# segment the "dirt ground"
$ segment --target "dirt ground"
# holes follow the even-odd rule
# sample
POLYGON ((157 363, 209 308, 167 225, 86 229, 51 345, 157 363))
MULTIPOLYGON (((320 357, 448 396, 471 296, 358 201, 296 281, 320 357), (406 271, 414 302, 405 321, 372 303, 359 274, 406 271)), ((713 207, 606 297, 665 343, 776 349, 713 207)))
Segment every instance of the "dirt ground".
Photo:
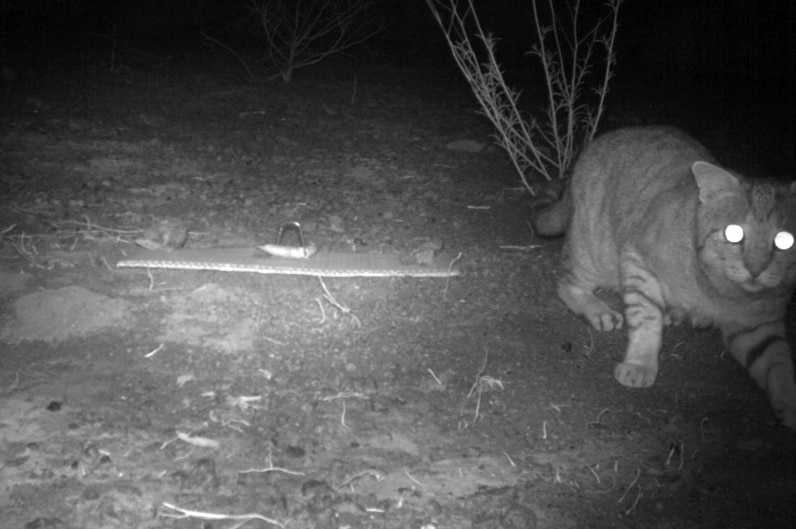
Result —
MULTIPOLYGON (((302 72, 290 85, 245 83, 237 72, 206 69, 182 57, 167 68, 93 68, 28 73, 4 88, 0 159, 0 526, 4 528, 221 528, 238 527, 432 529, 790 527, 796 516, 796 439, 775 422, 764 395, 723 350, 716 332, 668 328, 658 383, 648 390, 630 390, 613 381, 612 370, 625 348, 623 332, 593 333, 558 302, 552 285, 561 242, 535 239, 526 221, 527 204, 504 153, 490 144, 489 128, 456 72, 331 62, 302 72), (281 222, 298 220, 319 247, 405 254, 433 239, 460 257, 458 278, 324 278, 332 304, 317 277, 170 270, 118 269, 114 265, 137 249, 133 242, 171 218, 187 224, 189 248, 241 247, 273 242, 281 222), (484 149, 461 149, 461 139, 484 149)), ((616 91, 609 127, 639 122, 694 123, 687 107, 650 105, 616 91)), ((742 157, 720 127, 704 127, 702 139, 732 157, 742 157)))

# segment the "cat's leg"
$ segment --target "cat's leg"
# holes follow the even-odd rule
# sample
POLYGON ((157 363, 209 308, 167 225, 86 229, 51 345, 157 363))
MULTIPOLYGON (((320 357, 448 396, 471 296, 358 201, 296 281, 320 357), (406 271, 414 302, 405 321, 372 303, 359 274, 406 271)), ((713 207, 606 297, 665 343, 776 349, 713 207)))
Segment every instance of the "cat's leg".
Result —
POLYGON ((726 347, 737 361, 747 368, 752 377, 760 387, 767 391, 773 410, 785 426, 796 430, 796 381, 794 377, 794 367, 793 354, 787 342, 785 326, 782 322, 770 322, 754 327, 748 327, 733 325, 723 325, 721 329, 726 347))
POLYGON ((597 330, 608 331, 621 328, 623 323, 622 314, 612 309, 604 302, 594 295, 594 291, 597 286, 592 282, 579 276, 576 272, 569 272, 559 280, 557 291, 559 297, 572 312, 582 317, 593 327, 597 330))
POLYGON ((628 329, 629 341, 624 361, 616 366, 614 373, 615 378, 622 384, 629 387, 648 387, 654 383, 658 370, 658 357, 661 346, 664 321, 664 302, 660 284, 656 277, 647 270, 633 252, 624 252, 620 265, 623 302, 625 303, 625 318, 628 329))
POLYGON ((577 231, 569 231, 563 254, 563 266, 564 274, 559 278, 557 292, 559 297, 573 313, 583 318, 593 327, 597 330, 606 331, 621 328, 623 323, 623 318, 622 314, 612 309, 604 302, 594 295, 594 291, 599 287, 609 287, 618 283, 618 274, 613 281, 606 277, 605 266, 596 264, 595 259, 589 252, 590 244, 588 237, 577 231))

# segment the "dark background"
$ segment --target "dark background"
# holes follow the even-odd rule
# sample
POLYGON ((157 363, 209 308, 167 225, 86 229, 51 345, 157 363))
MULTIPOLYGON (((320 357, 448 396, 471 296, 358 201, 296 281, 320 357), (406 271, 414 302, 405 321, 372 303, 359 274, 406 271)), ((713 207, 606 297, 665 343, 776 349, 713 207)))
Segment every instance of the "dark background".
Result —
MULTIPOLYGON (((669 0, 665 1, 625 0, 621 10, 621 44, 624 60, 650 64, 664 63, 684 68, 705 67, 711 69, 728 68, 750 71, 775 68, 793 75, 794 25, 794 3, 788 0, 669 0)), ((130 38, 180 37, 187 43, 195 37, 198 29, 239 32, 241 21, 248 12, 246 0, 140 0, 132 1, 78 0, 3 0, 0 4, 2 23, 4 54, 8 54, 22 44, 30 51, 55 43, 75 44, 91 33, 108 34, 114 30, 130 38)), ((386 30, 376 44, 397 46, 394 51, 417 52, 422 48, 424 58, 442 43, 424 0, 377 0, 374 14, 385 22, 386 30)), ((533 40, 531 0, 476 0, 475 5, 485 27, 499 36, 507 48, 527 49, 533 40)), ((592 14, 604 12, 602 0, 583 0, 581 8, 587 22, 592 14)), ((4 55, 3 61, 12 61, 13 57, 4 55)), ((564 4, 561 0, 555 0, 553 5, 564 4)))
MULTIPOLYGON (((700 117, 688 126, 710 127, 712 117, 730 128, 730 134, 758 145, 756 164, 767 163, 771 151, 777 171, 793 171, 794 95, 796 32, 793 0, 665 0, 627 0, 622 4, 613 97, 645 98, 651 108, 674 101, 685 106, 684 111, 700 117)), ((202 55, 211 51, 198 33, 201 29, 243 50, 262 45, 256 22, 248 16, 247 2, 239 0, 138 0, 134 1, 78 0, 2 0, 0 11, 0 64, 20 74, 31 71, 40 74, 57 73, 86 67, 82 58, 88 53, 109 53, 113 47, 129 46, 155 53, 202 55)), ((380 0, 372 14, 386 30, 350 55, 352 61, 387 63, 400 67, 437 67, 442 77, 455 69, 445 43, 423 0, 380 0)), ((523 54, 535 43, 530 0, 476 0, 476 6, 484 26, 500 38, 500 58, 509 76, 515 75, 521 89, 534 91, 536 61, 523 54)), ((605 11, 601 0, 583 0, 585 24, 605 11)), ((296 75, 309 75, 309 69, 296 75)), ((665 111, 659 120, 666 121, 665 111)))

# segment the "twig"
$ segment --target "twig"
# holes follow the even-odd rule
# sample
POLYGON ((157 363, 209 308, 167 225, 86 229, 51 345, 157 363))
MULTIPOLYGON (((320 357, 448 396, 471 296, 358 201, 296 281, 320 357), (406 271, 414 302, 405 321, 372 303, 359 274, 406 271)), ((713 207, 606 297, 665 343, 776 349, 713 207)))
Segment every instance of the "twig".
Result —
POLYGON ((487 364, 488 356, 488 349, 484 346, 484 355, 482 363, 480 368, 477 373, 475 381, 468 394, 466 398, 470 398, 479 386, 480 380, 485 370, 487 364))
POLYGON ((500 245, 498 248, 502 250, 526 251, 537 249, 543 247, 540 245, 500 245))
POLYGON ((318 63, 330 56, 341 52, 368 40, 384 29, 382 24, 369 25, 367 20, 362 21, 362 16, 376 3, 370 0, 351 0, 347 2, 330 2, 323 0, 299 0, 295 2, 288 2, 284 0, 249 0, 249 7, 259 18, 267 44, 266 51, 272 63, 279 71, 268 80, 281 77, 284 82, 290 82, 295 70, 318 63))
POLYGON ((326 321, 326 317, 325 310, 321 301, 320 298, 316 298, 315 300, 319 307, 321 311, 322 315, 321 321, 317 324, 321 325, 325 323, 326 321))
POLYGON ((467 396, 468 399, 477 390, 478 395, 476 405, 474 421, 477 421, 479 416, 481 400, 484 386, 493 387, 499 387, 502 391, 503 385, 501 381, 490 376, 483 375, 487 363, 488 355, 488 351, 486 347, 484 347, 484 359, 473 386, 467 396))
POLYGON ((267 465, 265 468, 257 469, 251 469, 240 471, 239 470, 239 474, 256 473, 276 472, 280 472, 286 474, 298 476, 305 476, 306 474, 299 471, 295 471, 279 467, 275 467, 273 464, 271 448, 269 446, 268 456, 266 460, 267 465))
POLYGON ((665 465, 668 466, 671 462, 674 455, 677 454, 679 458, 679 462, 678 466, 676 470, 682 470, 684 463, 684 443, 676 438, 674 441, 672 441, 665 465))
POLYGON ((605 494, 609 493, 615 489, 616 487, 616 481, 615 476, 611 475, 612 484, 610 488, 604 489, 599 489, 591 491, 592 493, 597 494, 605 494))
POLYGON ((604 414, 612 410, 609 409, 611 408, 606 408, 602 410, 601 410, 598 415, 596 421, 594 421, 586 423, 587 428, 588 427, 593 425, 602 426, 601 419, 604 414))
POLYGON ((267 336, 262 336, 263 339, 267 341, 276 345, 283 346, 287 345, 286 344, 273 338, 271 338, 267 336))
POLYGON ((249 79, 255 79, 255 76, 251 68, 246 60, 236 51, 232 48, 221 41, 211 36, 203 31, 200 31, 201 36, 207 40, 219 46, 227 51, 243 66, 247 73, 249 79))
POLYGON ((341 400, 342 407, 341 416, 341 424, 344 428, 348 428, 345 422, 346 408, 346 402, 345 400, 341 400))
POLYGON ((414 483, 421 487, 423 487, 423 485, 420 481, 415 478, 409 473, 408 469, 405 469, 405 475, 414 483))
POLYGON ((150 268, 148 267, 147 266, 146 271, 146 272, 150 282, 149 285, 148 291, 150 292, 153 290, 154 286, 154 278, 150 268))
POLYGON ((323 397, 322 396, 319 400, 326 402, 330 402, 334 400, 343 399, 354 398, 363 399, 363 400, 368 398, 365 394, 358 392, 340 392, 339 394, 323 397))
POLYGON ((153 356, 159 352, 164 348, 165 344, 161 344, 154 349, 148 353, 144 355, 144 358, 149 358, 153 356))
POLYGON ((354 322, 356 327, 361 327, 361 323, 358 317, 348 308, 341 305, 332 295, 326 286, 321 276, 317 276, 320 282, 325 293, 325 297, 331 304, 337 308, 342 312, 347 315, 351 317, 354 322))
POLYGON ((140 233, 143 231, 138 229, 134 230, 125 230, 103 227, 91 222, 89 217, 86 216, 84 221, 80 221, 66 220, 55 223, 55 226, 68 225, 73 225, 84 226, 88 229, 79 231, 84 232, 98 231, 126 235, 132 235, 140 233))
POLYGON ((11 246, 17 254, 21 256, 26 261, 35 268, 43 269, 47 269, 47 267, 36 260, 38 253, 29 241, 30 241, 30 237, 23 234, 18 237, 19 243, 12 243, 11 246))
POLYGON ((339 485, 332 487, 336 490, 339 490, 344 487, 350 484, 354 481, 362 477, 367 476, 372 476, 377 482, 385 480, 384 474, 374 469, 365 469, 343 479, 339 485))
POLYGON ((643 496, 643 494, 640 484, 636 487, 638 488, 638 492, 636 497, 632 505, 624 513, 626 516, 630 514, 635 508, 643 496))
POLYGON ((450 262, 448 268, 448 274, 446 277, 446 281, 445 288, 443 292, 443 301, 447 301, 447 295, 449 288, 451 276, 450 274, 453 267, 456 262, 462 257, 463 253, 460 252, 455 259, 450 262))
POLYGON ((163 507, 177 511, 177 513, 171 513, 161 512, 160 515, 164 517, 181 519, 184 518, 195 518, 209 520, 235 520, 239 521, 260 520, 279 527, 285 527, 284 523, 260 514, 254 513, 238 515, 232 515, 184 509, 167 502, 162 502, 163 507))
POLYGON ((599 476, 595 470, 591 467, 589 465, 585 465, 588 470, 594 475, 597 481, 598 486, 599 485, 601 484, 601 480, 599 476))
POLYGON ((277 472, 291 475, 300 476, 305 476, 306 473, 298 471, 294 471, 289 469, 278 467, 271 466, 266 468, 254 469, 250 469, 239 471, 240 474, 254 473, 258 473, 277 472))
POLYGON ((633 487, 636 484, 640 477, 641 471, 640 467, 637 467, 637 471, 636 475, 634 479, 628 486, 625 492, 620 498, 617 503, 622 503, 626 497, 628 493, 633 487))

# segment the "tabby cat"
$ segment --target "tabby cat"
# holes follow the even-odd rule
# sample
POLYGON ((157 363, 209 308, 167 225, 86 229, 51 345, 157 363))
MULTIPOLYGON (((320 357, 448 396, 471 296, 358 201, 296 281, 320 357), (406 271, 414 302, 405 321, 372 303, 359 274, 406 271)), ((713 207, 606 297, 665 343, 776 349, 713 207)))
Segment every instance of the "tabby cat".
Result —
POLYGON ((532 224, 539 235, 554 236, 566 232, 562 276, 558 283, 558 295, 573 312, 585 318, 595 329, 607 331, 628 326, 629 342, 623 362, 615 366, 614 377, 627 387, 647 387, 656 380, 663 325, 687 320, 697 326, 717 326, 721 330, 726 347, 768 394, 774 411, 785 425, 796 430, 796 387, 792 354, 787 342, 784 317, 796 280, 796 185, 750 180, 716 165, 708 150, 677 129, 658 127, 620 129, 597 138, 580 155, 567 188, 559 198, 556 193, 538 196, 532 207, 532 224), (595 289, 619 289, 625 304, 623 316, 595 296, 595 289))

